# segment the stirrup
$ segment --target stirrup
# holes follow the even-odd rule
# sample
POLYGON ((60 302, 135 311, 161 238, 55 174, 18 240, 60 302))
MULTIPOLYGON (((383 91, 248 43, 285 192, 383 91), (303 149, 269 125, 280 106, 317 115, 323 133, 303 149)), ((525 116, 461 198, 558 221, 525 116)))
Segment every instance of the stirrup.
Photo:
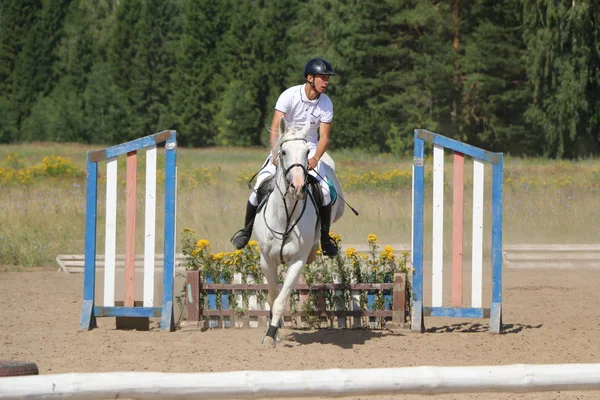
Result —
POLYGON ((248 243, 250 239, 251 233, 249 232, 245 229, 241 229, 241 230, 237 232, 231 240, 235 248, 239 250, 245 247, 248 243))
POLYGON ((338 250, 337 246, 329 236, 322 240, 321 243, 321 248, 323 255, 333 257, 338 255, 338 250))

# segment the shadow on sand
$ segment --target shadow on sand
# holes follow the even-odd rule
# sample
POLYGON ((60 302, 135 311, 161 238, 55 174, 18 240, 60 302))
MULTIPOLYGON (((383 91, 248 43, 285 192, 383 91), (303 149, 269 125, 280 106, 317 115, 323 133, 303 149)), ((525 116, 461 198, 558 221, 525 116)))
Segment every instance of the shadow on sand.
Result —
POLYGON ((301 332, 295 331, 289 334, 289 340, 300 345, 314 344, 315 343, 335 345, 345 349, 350 349, 354 347, 352 346, 365 344, 368 340, 380 338, 387 336, 405 336, 395 331, 393 333, 389 331, 378 331, 363 329, 350 330, 336 329, 320 329, 320 330, 301 332))
MULTIPOLYGON (((489 332, 489 325, 485 324, 473 323, 464 322, 466 323, 460 323, 438 327, 434 327, 426 329, 425 332, 430 333, 438 333, 455 332, 468 333, 489 332)), ((503 324, 502 334, 507 334, 518 333, 526 329, 541 329, 542 324, 537 325, 515 324, 503 324)))

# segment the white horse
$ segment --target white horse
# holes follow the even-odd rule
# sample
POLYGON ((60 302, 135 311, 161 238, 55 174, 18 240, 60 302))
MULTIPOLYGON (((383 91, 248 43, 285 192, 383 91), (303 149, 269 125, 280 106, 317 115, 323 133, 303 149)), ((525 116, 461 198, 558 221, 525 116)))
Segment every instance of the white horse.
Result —
MULTIPOLYGON (((286 128, 283 118, 279 128, 280 138, 274 152, 279 152, 279 161, 273 181, 273 190, 265 204, 258 212, 254 222, 254 230, 261 253, 261 268, 267 279, 269 290, 269 303, 271 310, 270 324, 263 342, 275 345, 277 332, 286 303, 306 264, 313 262, 320 244, 320 227, 318 213, 313 196, 307 193, 307 167, 309 150, 306 139, 307 129, 286 128), (287 264, 288 268, 281 291, 278 291, 278 267, 283 263, 287 264)), ((328 155, 324 154, 321 161, 318 174, 328 180, 342 199, 341 186, 335 174, 335 165, 328 155)), ((344 202, 339 199, 332 206, 332 223, 338 220, 344 213, 344 202)), ((332 202, 337 197, 332 192, 332 202)))

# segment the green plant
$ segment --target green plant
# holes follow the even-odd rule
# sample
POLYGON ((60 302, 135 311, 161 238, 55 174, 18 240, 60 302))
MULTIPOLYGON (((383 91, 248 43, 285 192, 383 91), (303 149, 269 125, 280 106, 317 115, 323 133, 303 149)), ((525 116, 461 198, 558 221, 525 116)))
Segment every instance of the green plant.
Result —
MULTIPOLYGON (((379 241, 376 235, 370 234, 367 239, 370 250, 366 253, 359 253, 353 248, 349 248, 344 252, 333 258, 325 257, 318 251, 315 261, 305 267, 302 278, 309 287, 306 299, 300 307, 304 313, 306 325, 311 329, 321 326, 321 310, 334 311, 349 311, 353 309, 354 294, 350 287, 351 283, 391 283, 395 272, 411 273, 406 264, 408 253, 402 253, 399 259, 394 253, 394 249, 386 245, 383 251, 379 250, 379 241), (328 290, 317 290, 315 285, 336 283, 344 285, 344 289, 328 290)), ((203 280, 218 283, 232 283, 235 274, 239 274, 242 283, 262 283, 264 279, 259 265, 260 255, 257 241, 251 241, 244 249, 230 252, 211 253, 211 245, 207 239, 196 240, 195 233, 189 229, 185 229, 182 234, 182 248, 186 257, 185 264, 187 270, 199 270, 203 280)), ((383 310, 391 295, 387 290, 373 290, 368 293, 361 291, 359 299, 359 307, 364 310, 383 310), (369 306, 369 294, 375 297, 369 306)), ((258 304, 263 307, 268 297, 266 291, 256 291, 242 290, 241 295, 241 304, 236 304, 235 295, 231 290, 227 292, 231 306, 239 316, 248 310, 250 295, 256 295, 258 304)), ((292 315, 298 311, 299 292, 295 290, 288 301, 292 315)), ((219 310, 222 306, 221 297, 222 293, 216 292, 216 306, 219 310)), ((279 272, 279 282, 282 282, 287 266, 283 265, 279 272)), ((338 246, 343 244, 338 234, 331 233, 338 246)), ((328 327, 334 327, 334 317, 328 317, 328 327)), ((378 319, 377 326, 382 328, 385 322, 383 317, 378 319)), ((201 295, 207 307, 207 293, 203 291, 201 295)), ((369 325, 363 322, 362 326, 369 325)))

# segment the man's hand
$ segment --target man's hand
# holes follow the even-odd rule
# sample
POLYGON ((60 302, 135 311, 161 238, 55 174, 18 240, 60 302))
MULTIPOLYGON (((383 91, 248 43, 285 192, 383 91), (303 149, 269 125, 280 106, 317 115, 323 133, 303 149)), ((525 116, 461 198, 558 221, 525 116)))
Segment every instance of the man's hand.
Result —
POLYGON ((308 164, 307 168, 308 170, 312 170, 317 167, 318 161, 317 159, 313 157, 308 160, 308 164))

